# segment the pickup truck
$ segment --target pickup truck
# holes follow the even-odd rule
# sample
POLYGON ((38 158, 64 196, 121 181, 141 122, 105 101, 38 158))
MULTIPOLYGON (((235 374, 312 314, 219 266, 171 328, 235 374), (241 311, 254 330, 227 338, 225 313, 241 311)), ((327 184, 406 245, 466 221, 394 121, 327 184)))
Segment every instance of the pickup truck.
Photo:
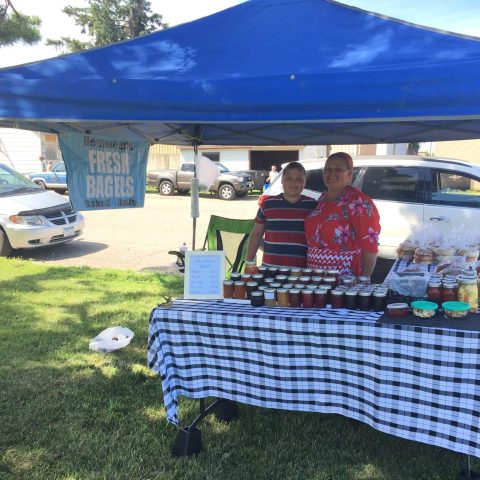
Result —
MULTIPOLYGON (((180 170, 161 170, 151 171, 147 173, 147 185, 151 186, 157 189, 160 194, 165 195, 172 195, 175 190, 181 193, 186 193, 191 189, 190 181, 194 174, 194 163, 182 163, 180 170)), ((218 165, 219 175, 209 189, 209 191, 217 194, 220 199, 227 200, 232 200, 236 197, 243 197, 254 187, 254 183, 250 174, 242 172, 232 172, 226 167, 219 163, 218 165)))
POLYGON ((67 189, 67 175, 65 166, 64 162, 58 162, 53 167, 52 171, 48 172, 38 172, 30 173, 26 176, 32 181, 44 189, 52 189, 60 193, 60 192, 64 193, 67 189))

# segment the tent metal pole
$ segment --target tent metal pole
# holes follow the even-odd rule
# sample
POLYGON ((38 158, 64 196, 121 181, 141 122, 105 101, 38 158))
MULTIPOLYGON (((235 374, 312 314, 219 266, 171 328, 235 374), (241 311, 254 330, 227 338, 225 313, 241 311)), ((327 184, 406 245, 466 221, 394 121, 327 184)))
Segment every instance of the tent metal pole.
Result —
POLYGON ((194 154, 194 175, 192 184, 191 195, 191 215, 193 220, 192 245, 192 251, 194 251, 196 247, 196 220, 198 216, 199 212, 198 203, 199 205, 199 195, 197 175, 197 167, 198 145, 198 141, 194 140, 193 144, 194 154))

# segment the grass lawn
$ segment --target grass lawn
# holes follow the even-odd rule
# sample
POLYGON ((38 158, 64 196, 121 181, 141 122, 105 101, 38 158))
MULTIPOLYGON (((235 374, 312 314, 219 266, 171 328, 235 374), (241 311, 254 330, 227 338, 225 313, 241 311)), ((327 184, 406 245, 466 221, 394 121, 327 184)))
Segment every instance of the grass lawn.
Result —
MULTIPOLYGON (((225 425, 209 415, 201 425, 204 450, 198 457, 177 459, 171 458, 170 451, 177 429, 166 422, 163 406, 160 379, 146 367, 146 349, 149 313, 165 296, 175 296, 181 294, 183 278, 178 276, 72 267, 52 267, 21 260, 0 258, 0 480, 125 479, 134 480, 193 479, 404 480, 452 480, 463 465, 464 457, 449 451, 399 439, 376 431, 368 426, 340 416, 276 411, 241 405, 239 419, 225 425), (115 353, 101 354, 88 350, 88 342, 103 329, 121 324, 136 332, 130 346, 115 353)), ((198 402, 182 398, 179 413, 186 423, 194 418, 198 409, 198 402)), ((480 471, 480 462, 474 458, 473 468, 480 471)))

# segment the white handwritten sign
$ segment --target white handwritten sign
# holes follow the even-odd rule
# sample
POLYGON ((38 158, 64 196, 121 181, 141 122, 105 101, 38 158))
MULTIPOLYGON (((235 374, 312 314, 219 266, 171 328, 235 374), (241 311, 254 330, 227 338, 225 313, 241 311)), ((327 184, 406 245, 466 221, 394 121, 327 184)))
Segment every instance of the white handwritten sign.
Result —
POLYGON ((185 255, 185 269, 184 292, 184 298, 189 299, 219 299, 223 298, 223 281, 225 277, 225 252, 221 251, 187 251, 185 255))

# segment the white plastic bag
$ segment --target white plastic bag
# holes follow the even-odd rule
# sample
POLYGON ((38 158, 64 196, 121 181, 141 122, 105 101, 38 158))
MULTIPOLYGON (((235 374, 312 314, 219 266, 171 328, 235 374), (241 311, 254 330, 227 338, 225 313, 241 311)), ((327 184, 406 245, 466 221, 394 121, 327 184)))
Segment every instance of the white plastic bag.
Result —
POLYGON ((128 345, 134 336, 134 332, 125 327, 118 326, 114 327, 110 327, 104 330, 89 342, 89 349, 99 352, 107 353, 113 351, 123 348, 128 345))

